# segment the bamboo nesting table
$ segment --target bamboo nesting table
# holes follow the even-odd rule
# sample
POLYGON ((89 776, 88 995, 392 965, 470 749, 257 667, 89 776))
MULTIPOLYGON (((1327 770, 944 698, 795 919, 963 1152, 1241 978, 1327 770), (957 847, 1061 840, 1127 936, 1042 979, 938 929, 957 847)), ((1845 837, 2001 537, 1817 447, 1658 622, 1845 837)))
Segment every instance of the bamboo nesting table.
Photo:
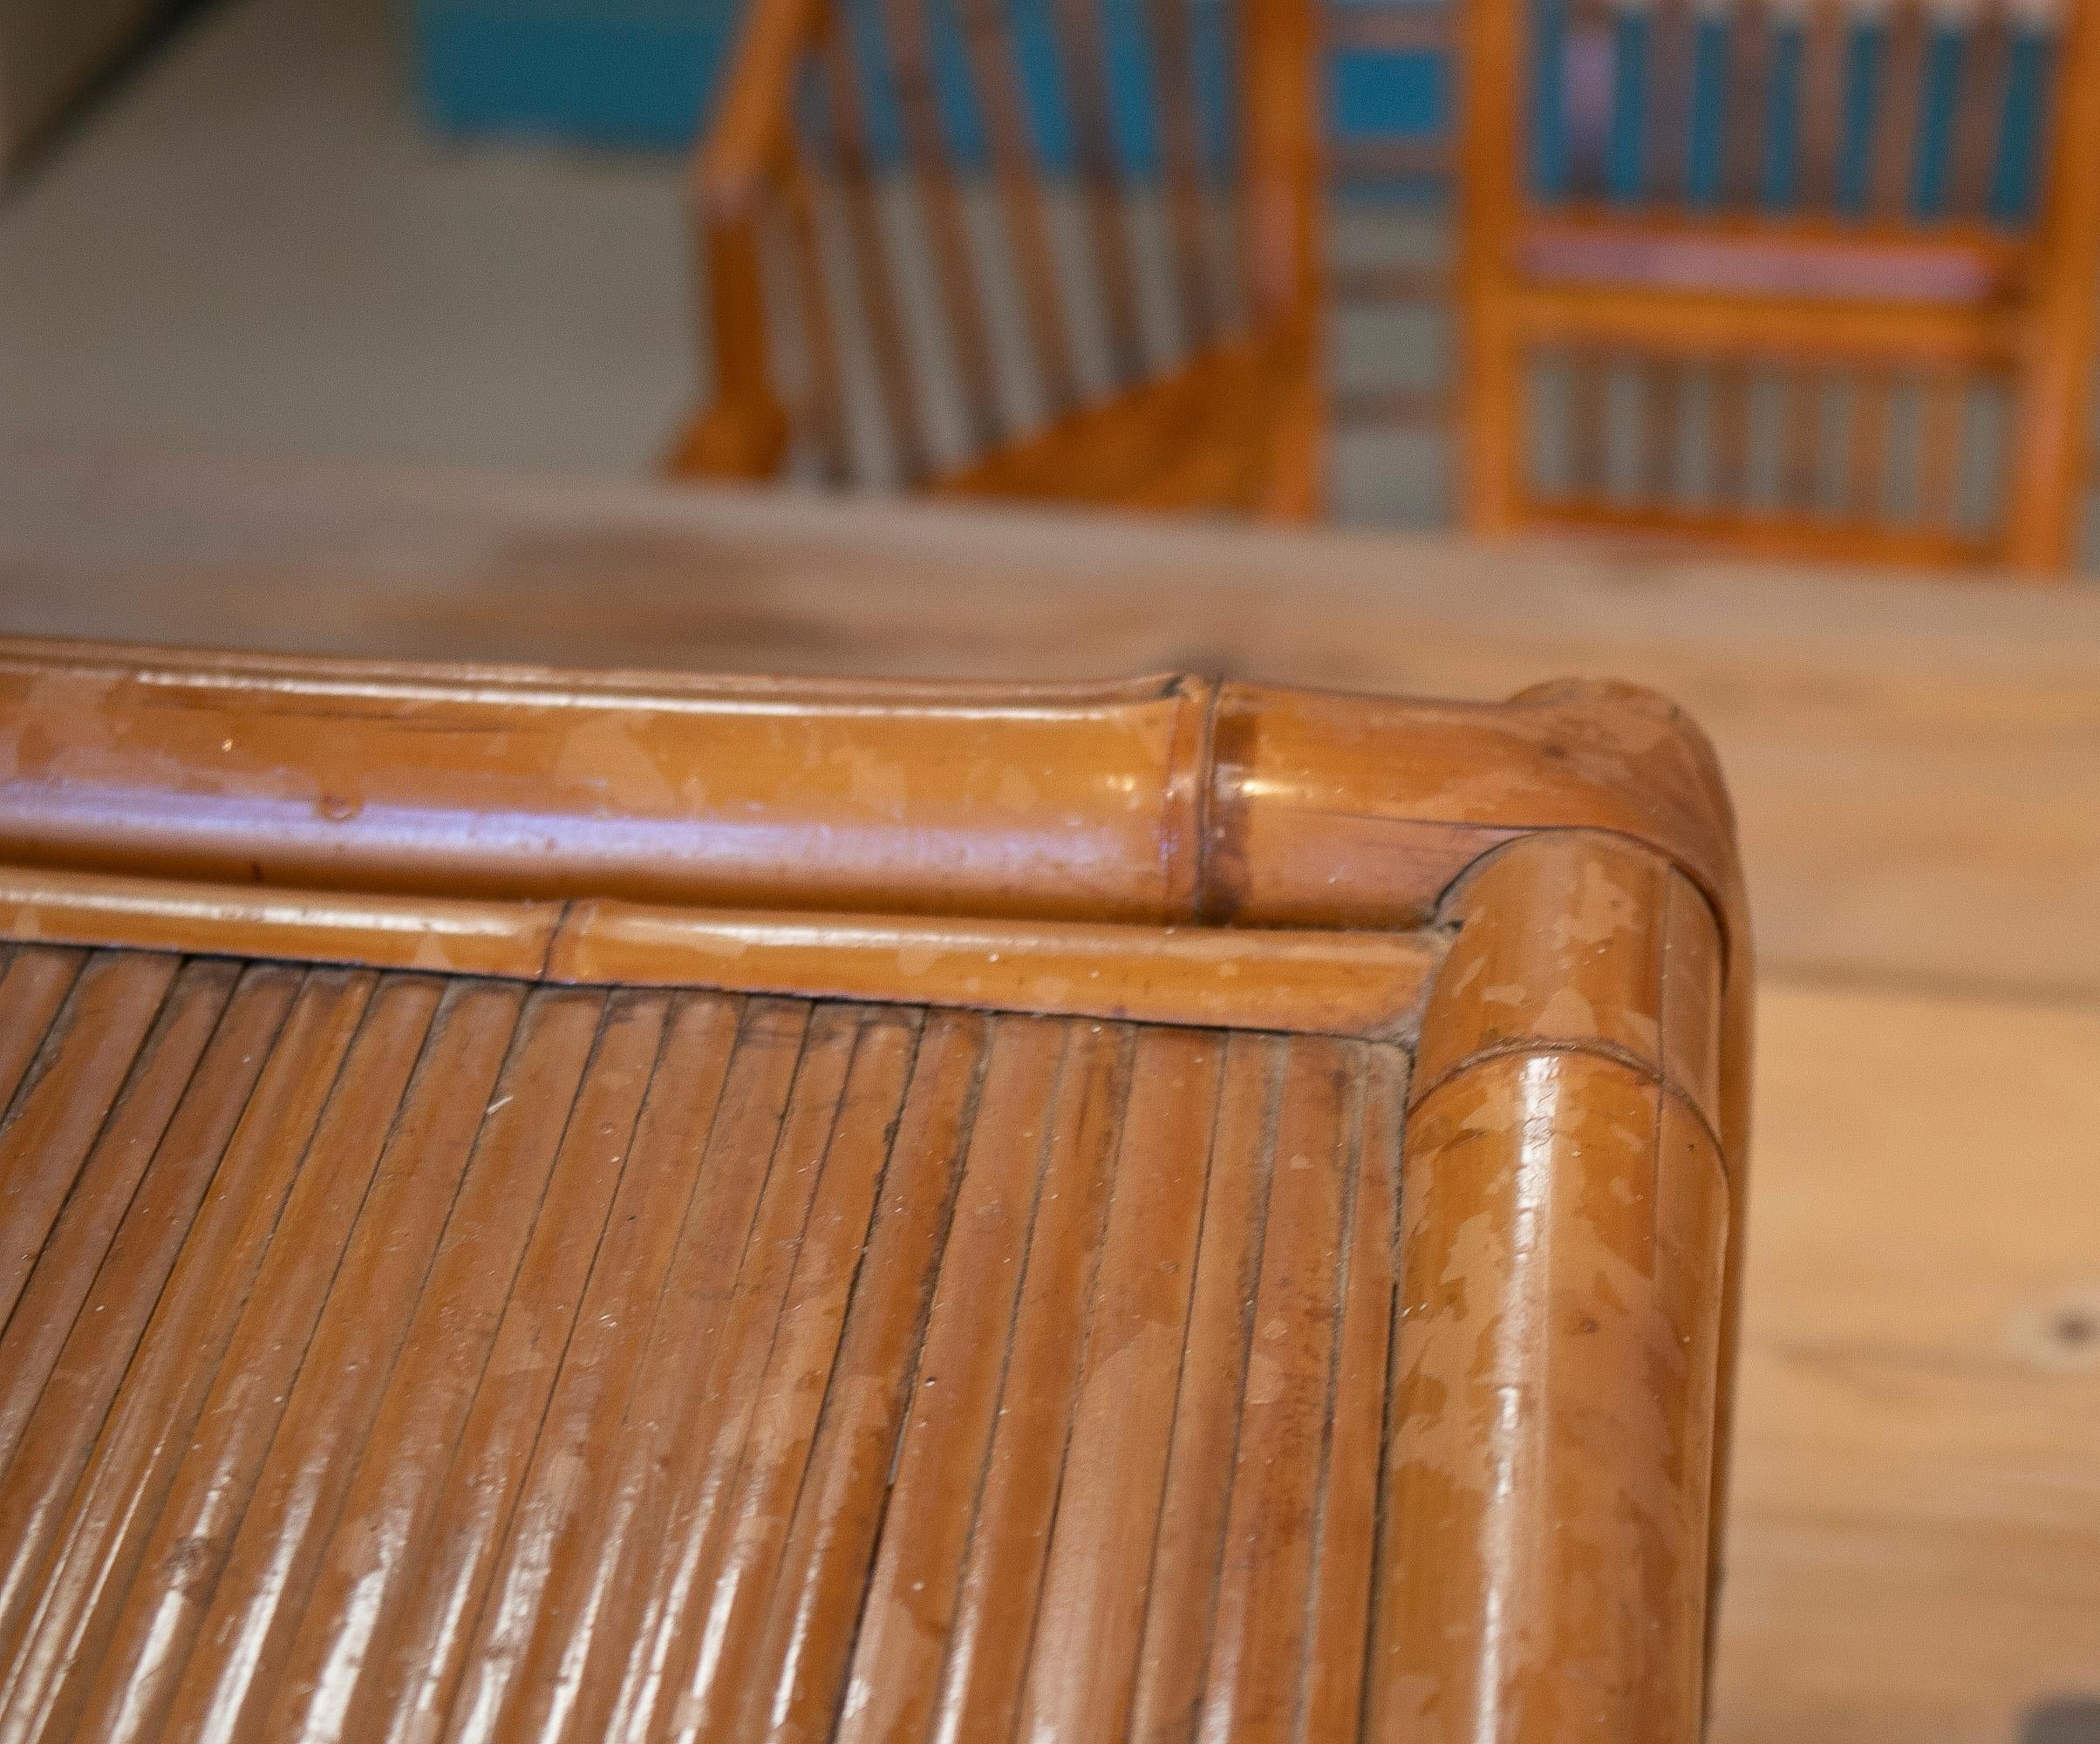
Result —
POLYGON ((1090 687, 779 684, 174 654, 21 641, 0 645, 0 1730, 6 1737, 1688 1740, 1698 1732, 1736 1267, 1748 974, 1730 820, 1706 746, 1666 703, 1626 688, 1552 685, 1498 705, 1392 702, 1182 678, 1090 687))

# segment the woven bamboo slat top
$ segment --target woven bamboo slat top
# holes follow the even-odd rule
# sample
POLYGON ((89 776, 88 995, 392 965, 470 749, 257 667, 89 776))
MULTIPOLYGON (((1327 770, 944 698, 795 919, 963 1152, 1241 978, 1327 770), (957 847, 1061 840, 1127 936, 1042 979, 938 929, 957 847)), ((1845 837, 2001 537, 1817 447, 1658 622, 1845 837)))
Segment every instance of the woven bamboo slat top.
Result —
POLYGON ((1450 1744, 1672 1744, 1698 1733, 1733 1350, 1747 978, 1727 806, 1702 741, 1660 699, 1617 687, 1551 686, 1497 707, 1380 701, 1175 678, 1082 690, 740 684, 261 660, 20 643, 0 648, 0 1741, 1422 1741, 1450 1744))

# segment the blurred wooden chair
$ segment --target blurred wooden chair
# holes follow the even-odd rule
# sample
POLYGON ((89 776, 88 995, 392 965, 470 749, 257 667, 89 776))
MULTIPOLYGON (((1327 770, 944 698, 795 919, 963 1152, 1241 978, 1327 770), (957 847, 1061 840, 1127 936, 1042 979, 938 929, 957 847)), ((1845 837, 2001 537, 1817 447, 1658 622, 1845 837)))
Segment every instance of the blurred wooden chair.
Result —
POLYGON ((1131 45, 1109 40, 1119 11, 1095 0, 1052 0, 1047 39, 1018 40, 1043 20, 997 0, 755 0, 694 173, 699 234, 709 309, 714 397, 679 443, 672 468, 685 475, 773 476, 801 449, 827 481, 879 480, 936 493, 1306 515, 1319 508, 1322 415, 1315 365, 1319 286, 1313 0, 1244 0, 1224 42, 1217 11, 1188 0, 1146 0, 1142 72, 1156 93, 1155 152, 1119 146, 1115 106, 1129 88, 1131 45), (1054 101, 1024 77, 1049 49, 1058 64, 1054 101), (1072 172, 1061 184, 1045 167, 1061 155, 1072 172), (1046 127, 1069 148, 1046 150, 1046 127))
POLYGON ((1754 0, 1714 8, 1658 0, 1631 11, 1600 0, 1465 0, 1460 21, 1463 78, 1456 300, 1462 323, 1459 498, 1465 523, 1490 534, 1543 526, 1674 535, 1804 557, 2062 569, 2072 562, 2086 474, 2100 224, 2100 0, 2064 0, 2049 15, 1983 0, 1960 14, 1900 0, 1868 13, 1819 0, 1790 10, 1754 0), (2019 211, 2021 117, 2037 112, 2030 166, 2040 174, 2031 215, 2019 211))

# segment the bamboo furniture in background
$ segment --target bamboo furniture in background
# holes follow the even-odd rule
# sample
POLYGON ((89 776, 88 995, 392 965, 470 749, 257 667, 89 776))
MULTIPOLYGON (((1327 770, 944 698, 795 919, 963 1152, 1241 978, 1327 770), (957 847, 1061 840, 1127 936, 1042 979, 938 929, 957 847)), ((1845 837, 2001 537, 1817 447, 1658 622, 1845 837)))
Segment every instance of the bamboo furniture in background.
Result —
POLYGON ((1462 525, 1490 535, 1540 528, 1728 545, 1768 555, 2057 574, 2076 562, 2086 487, 2100 242, 2100 110, 2065 97, 2100 85, 2097 0, 1887 4, 1490 0, 1456 9, 1348 10, 1327 22, 1311 0, 1258 0, 1219 12, 1181 0, 1140 8, 1157 163, 1115 111, 1116 44, 1100 0, 1058 0, 1049 43, 1026 41, 1024 14, 972 0, 953 17, 921 0, 767 0, 753 8, 694 176, 715 395, 678 448, 678 472, 766 478, 783 469, 945 494, 1305 515, 1320 508, 1333 421, 1455 426, 1454 506, 1462 525), (1419 163, 1328 148, 1320 138, 1325 53, 1337 48, 1433 49, 1449 35, 1458 77, 1455 262, 1322 265, 1323 165, 1374 179, 1419 163), (1322 352, 1328 298, 1450 301, 1457 337, 1448 385, 1327 389, 1322 352), (1232 142, 1220 142, 1216 46, 1203 35, 1235 19, 1232 142))
POLYGON ((1460 501, 1464 524, 1484 534, 1551 527, 1712 540, 1770 554, 2062 572, 2073 562, 2086 475, 2100 227, 2100 4, 2081 0, 2036 11, 1987 0, 1952 11, 1907 0, 1865 12, 1827 0, 1790 8, 1742 0, 1717 10, 1660 0, 1627 14, 1602 0, 1468 0, 1459 10, 1462 79, 1456 305, 1460 322, 1460 501), (2034 212, 2022 216, 2003 186, 2016 62, 2047 56, 2049 77, 2034 212), (1932 90, 1951 91, 1949 112, 1931 113, 1932 90))
POLYGON ((1145 180, 1166 268, 1152 273, 1112 112, 1112 72, 1101 0, 1059 0, 1050 9, 1071 174, 1050 177, 1014 42, 1023 15, 995 0, 963 0, 954 21, 924 0, 754 0, 692 173, 713 395, 675 452, 673 471, 698 476, 769 478, 801 447, 834 483, 871 476, 937 494, 1073 500, 1159 508, 1225 508, 1282 517, 1312 514, 1321 500, 1318 118, 1313 0, 1251 0, 1231 11, 1233 106, 1222 113, 1197 47, 1203 9, 1191 0, 1149 0, 1141 11, 1156 97, 1157 174, 1145 180), (967 163, 963 124, 941 100, 934 65, 938 30, 960 37, 983 161, 967 163), (1165 283, 1167 310, 1149 308, 1148 280, 1165 283), (866 358, 868 392, 856 394, 854 364, 866 358))
POLYGON ((1419 1738, 1442 1744, 1685 1744, 1700 1730, 1741 1224, 1749 950, 1727 802, 1705 741, 1660 698, 1626 687, 1552 684, 1498 705, 1397 702, 1179 678, 1078 687, 708 680, 0 644, 0 1726, 26 1741, 171 1735, 713 1740, 1419 1738))

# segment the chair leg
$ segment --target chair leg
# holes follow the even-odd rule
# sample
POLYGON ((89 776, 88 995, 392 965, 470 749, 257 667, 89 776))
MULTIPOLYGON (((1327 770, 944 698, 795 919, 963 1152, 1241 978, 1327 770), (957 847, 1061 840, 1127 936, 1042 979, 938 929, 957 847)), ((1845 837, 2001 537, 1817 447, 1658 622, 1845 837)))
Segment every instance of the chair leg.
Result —
POLYGON ((1501 310, 1482 300, 1461 315, 1465 325, 1460 363, 1456 496, 1459 520, 1470 533, 1493 535, 1513 531, 1521 521, 1521 471, 1526 447, 1526 421, 1520 357, 1515 337, 1501 310))
POLYGON ((674 477, 706 477, 758 480, 774 477, 782 464, 788 439, 788 419, 778 404, 750 407, 718 404, 692 421, 665 459, 665 470, 674 477))
POLYGON ((2076 563, 2079 514, 2088 461, 2086 425, 2091 412, 2085 379, 2092 366, 2090 354, 2066 358, 2051 346, 2039 346, 2015 377, 2013 418, 2006 445, 2004 557, 2011 568, 2043 576, 2064 572, 2076 563))
POLYGON ((2080 503, 2087 483, 2092 374, 2096 354, 2095 265, 2100 262, 2100 106, 2090 100, 2094 79, 2100 75, 2100 7, 2085 0, 2063 9, 2056 79, 2059 92, 2036 240, 2035 303, 2026 324, 2017 374, 2005 506, 2005 559, 2015 568, 2044 574, 2066 570, 2076 560, 2080 503))

